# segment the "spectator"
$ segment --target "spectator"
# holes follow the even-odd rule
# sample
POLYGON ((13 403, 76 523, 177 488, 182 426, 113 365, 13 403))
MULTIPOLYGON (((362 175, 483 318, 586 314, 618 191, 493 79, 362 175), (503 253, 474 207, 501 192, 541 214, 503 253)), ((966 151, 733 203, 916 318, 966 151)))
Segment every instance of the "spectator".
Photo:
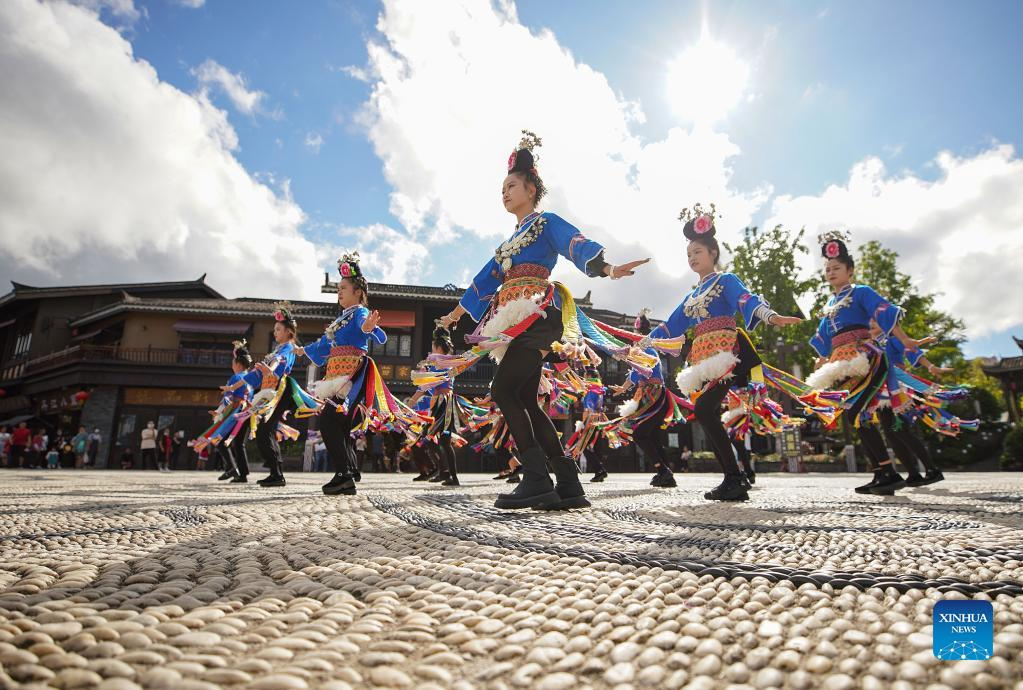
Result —
POLYGON ((71 444, 74 457, 74 465, 75 469, 81 469, 85 466, 88 447, 88 442, 89 436, 84 425, 80 425, 78 432, 71 440, 71 444))
MULTIPOLYGON (((185 437, 185 433, 183 430, 179 430, 173 435, 174 445, 173 457, 175 458, 179 458, 181 454, 181 447, 186 444, 185 437)), ((173 466, 173 458, 171 465, 173 466)))
POLYGON ((209 456, 209 445, 205 446, 197 453, 196 470, 201 471, 205 470, 205 466, 209 456))
POLYGON ((165 472, 171 472, 170 464, 174 448, 174 444, 170 429, 165 427, 159 441, 159 470, 165 472))
POLYGON ((93 432, 89 435, 89 439, 86 463, 86 467, 95 467, 98 459, 100 445, 102 438, 99 428, 95 428, 93 432))
POLYGON ((142 454, 142 469, 146 470, 149 469, 151 464, 156 467, 157 432, 153 421, 149 421, 141 433, 141 440, 140 447, 142 454))
POLYGON ((60 456, 58 448, 58 443, 54 443, 49 449, 46 455, 46 466, 50 469, 59 469, 59 464, 60 456))
POLYGON ((31 440, 31 433, 27 426, 26 422, 20 422, 11 435, 11 443, 10 462, 12 467, 27 467, 29 459, 31 440))
POLYGON ((688 446, 683 446, 683 447, 680 459, 681 469, 682 472, 690 472, 690 462, 692 459, 693 455, 688 446))
POLYGON ((355 442, 357 469, 361 471, 364 465, 365 461, 367 446, 365 435, 360 435, 355 442))
POLYGON ((126 470, 133 469, 134 461, 133 451, 132 451, 131 447, 125 447, 122 452, 120 459, 121 469, 126 470))
POLYGON ((321 435, 317 434, 314 446, 314 462, 313 471, 320 472, 328 471, 327 463, 328 459, 326 447, 321 435))
POLYGON ((45 433, 43 428, 38 428, 32 439, 32 451, 29 462, 29 466, 33 468, 38 467, 42 467, 45 461, 45 456, 49 443, 48 437, 45 433))
POLYGON ((383 471, 384 446, 383 438, 381 433, 374 433, 371 440, 372 448, 372 459, 374 471, 383 471))
POLYGON ((10 447, 11 435, 8 431, 7 426, 0 426, 0 467, 8 466, 10 447))

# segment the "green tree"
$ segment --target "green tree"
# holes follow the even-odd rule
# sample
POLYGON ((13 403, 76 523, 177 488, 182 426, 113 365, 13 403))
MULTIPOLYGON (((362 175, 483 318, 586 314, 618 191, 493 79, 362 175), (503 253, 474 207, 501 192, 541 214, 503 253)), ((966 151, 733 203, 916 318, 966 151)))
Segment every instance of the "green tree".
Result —
MULTIPOLYGON (((813 291, 819 280, 815 277, 804 279, 799 278, 801 255, 806 255, 809 250, 804 241, 806 229, 793 232, 779 225, 764 232, 755 227, 746 227, 741 242, 734 246, 724 243, 724 247, 732 256, 729 269, 742 279, 750 291, 768 301, 773 309, 784 315, 798 315, 800 311, 796 299, 813 291)), ((810 315, 803 314, 808 320, 801 324, 780 329, 764 326, 751 336, 766 361, 791 371, 797 363, 804 377, 809 373, 814 353, 807 343, 817 327, 810 315)))

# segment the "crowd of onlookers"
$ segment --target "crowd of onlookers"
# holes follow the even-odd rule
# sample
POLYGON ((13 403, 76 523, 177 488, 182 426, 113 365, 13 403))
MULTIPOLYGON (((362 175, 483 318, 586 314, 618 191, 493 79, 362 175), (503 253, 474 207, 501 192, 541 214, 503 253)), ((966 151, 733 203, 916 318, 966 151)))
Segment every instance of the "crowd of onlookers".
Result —
POLYGON ((54 469, 63 467, 80 469, 95 466, 102 438, 98 428, 89 433, 85 426, 79 426, 77 432, 72 434, 59 429, 51 436, 44 427, 30 428, 24 420, 11 429, 5 426, 0 426, 0 466, 11 468, 49 468, 54 469))

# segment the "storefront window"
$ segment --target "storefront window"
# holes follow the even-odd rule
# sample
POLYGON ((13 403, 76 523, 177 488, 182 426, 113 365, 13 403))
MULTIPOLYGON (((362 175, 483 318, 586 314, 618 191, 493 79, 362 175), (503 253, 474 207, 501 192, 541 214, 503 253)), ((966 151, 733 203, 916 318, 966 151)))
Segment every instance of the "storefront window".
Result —
POLYGON ((132 437, 135 427, 136 415, 132 414, 122 414, 118 429, 117 444, 121 446, 132 446, 132 437))

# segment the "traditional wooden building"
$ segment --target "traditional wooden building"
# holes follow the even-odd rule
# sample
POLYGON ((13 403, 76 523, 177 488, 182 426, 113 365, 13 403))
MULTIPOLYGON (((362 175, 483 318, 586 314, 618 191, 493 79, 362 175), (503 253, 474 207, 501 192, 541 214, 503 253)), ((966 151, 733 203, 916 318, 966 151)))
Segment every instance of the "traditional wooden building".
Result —
MULTIPOLYGON (((208 411, 218 405, 218 388, 229 377, 232 341, 245 337, 257 358, 272 348, 272 310, 275 300, 248 298, 228 299, 206 284, 204 275, 195 281, 40 288, 17 284, 0 302, 0 425, 27 420, 33 425, 73 434, 80 423, 102 435, 98 465, 111 467, 123 447, 138 448, 140 432, 148 420, 192 438, 209 424, 208 411)), ((389 337, 385 346, 374 343, 372 353, 393 392, 401 397, 413 393, 409 373, 429 352, 434 320, 452 309, 464 291, 452 285, 437 287, 370 283, 371 300, 389 337)), ((300 343, 314 340, 337 314, 336 285, 325 276, 322 302, 291 301, 293 312, 298 322, 300 343)), ((468 395, 485 395, 496 366, 487 359, 459 377, 459 390, 468 395)), ((579 302, 593 316, 614 325, 631 327, 635 317, 592 307, 588 295, 579 302)), ((605 382, 621 382, 626 370, 608 357, 602 366, 605 382)), ((613 469, 638 469, 633 448, 619 453, 613 469)), ((692 445, 688 426, 664 440, 668 446, 692 445)), ((305 383, 316 375, 313 366, 296 373, 305 383)), ((571 419, 566 419, 565 430, 570 431, 571 419)))
MULTIPOLYGON (((1013 424, 1018 424, 1021 418, 1020 409, 1020 396, 1023 391, 1023 356, 996 358, 982 361, 982 369, 986 375, 996 378, 1001 384, 1009 416, 1009 421, 1013 424)), ((1015 343, 1023 352, 1023 339, 1013 337, 1015 343)))

